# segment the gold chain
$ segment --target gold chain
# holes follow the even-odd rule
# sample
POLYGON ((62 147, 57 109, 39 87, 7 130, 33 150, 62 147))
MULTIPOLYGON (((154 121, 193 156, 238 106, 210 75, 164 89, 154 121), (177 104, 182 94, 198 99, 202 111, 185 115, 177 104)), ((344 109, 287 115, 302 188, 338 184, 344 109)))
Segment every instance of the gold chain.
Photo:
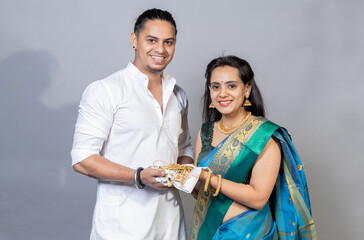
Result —
POLYGON ((230 134, 232 133, 242 126, 248 119, 251 115, 251 112, 247 112, 243 118, 238 125, 232 128, 228 129, 223 126, 223 119, 222 117, 218 124, 218 127, 221 132, 225 134, 230 134))
MULTIPOLYGON (((157 160, 153 163, 153 167, 157 169, 170 170, 172 170, 171 174, 173 175, 172 178, 174 181, 182 183, 181 184, 181 186, 184 186, 185 182, 188 179, 189 175, 189 174, 194 168, 195 167, 183 165, 175 163, 170 164, 162 166, 156 166, 155 163, 156 161, 165 163, 164 162, 159 160, 157 160)), ((168 186, 169 187, 173 186, 172 185, 172 183, 167 178, 168 186)))

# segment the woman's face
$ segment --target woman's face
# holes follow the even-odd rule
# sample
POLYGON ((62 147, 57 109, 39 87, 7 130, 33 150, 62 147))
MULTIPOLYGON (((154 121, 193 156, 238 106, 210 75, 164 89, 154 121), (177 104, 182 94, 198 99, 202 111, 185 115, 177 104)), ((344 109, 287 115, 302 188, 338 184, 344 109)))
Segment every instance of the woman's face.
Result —
POLYGON ((249 84, 244 84, 242 80, 239 78, 239 74, 238 69, 230 66, 222 66, 214 69, 211 75, 210 82, 210 96, 213 104, 218 111, 224 116, 236 116, 244 111, 243 103, 246 95, 250 94, 250 88, 251 88, 249 84))

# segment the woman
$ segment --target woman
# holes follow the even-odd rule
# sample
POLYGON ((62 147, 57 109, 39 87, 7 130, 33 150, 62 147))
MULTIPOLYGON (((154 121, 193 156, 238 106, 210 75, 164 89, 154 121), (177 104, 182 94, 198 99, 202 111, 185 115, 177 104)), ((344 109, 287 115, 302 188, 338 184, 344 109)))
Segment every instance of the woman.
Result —
POLYGON ((201 171, 199 189, 191 226, 190 239, 316 239, 315 225, 312 220, 309 199, 303 168, 295 149, 286 130, 264 118, 264 110, 263 101, 259 90, 254 80, 254 74, 248 62, 235 56, 227 56, 214 59, 208 64, 205 76, 207 80, 204 97, 204 114, 205 122, 197 136, 195 152, 195 164, 201 167, 207 167, 213 172, 201 171))

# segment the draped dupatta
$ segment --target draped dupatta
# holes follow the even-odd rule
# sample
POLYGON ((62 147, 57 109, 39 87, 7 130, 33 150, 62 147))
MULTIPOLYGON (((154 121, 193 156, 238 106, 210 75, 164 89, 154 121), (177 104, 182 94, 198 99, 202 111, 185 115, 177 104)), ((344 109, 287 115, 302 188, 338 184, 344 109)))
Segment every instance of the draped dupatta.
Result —
MULTIPOLYGON (((276 223, 278 235, 282 239, 297 239, 298 234, 311 236, 300 238, 301 239, 315 239, 316 237, 313 221, 311 215, 307 187, 302 165, 286 131, 275 124, 262 117, 254 117, 225 139, 211 152, 200 161, 199 167, 208 167, 212 170, 214 174, 221 174, 223 178, 239 183, 243 183, 246 176, 253 166, 256 160, 270 138, 274 135, 281 143, 282 152, 286 151, 289 153, 282 153, 282 162, 280 171, 274 191, 271 198, 272 213, 276 223)), ((191 226, 190 239, 211 239, 220 225, 226 213, 233 201, 221 193, 216 197, 212 197, 212 189, 210 186, 207 192, 204 192, 204 185, 201 184, 194 211, 191 226)), ((248 230, 251 224, 258 224, 253 221, 247 221, 246 225, 248 230)), ((248 209, 253 213, 255 210, 248 209)), ((267 212, 267 207, 263 209, 267 212)))

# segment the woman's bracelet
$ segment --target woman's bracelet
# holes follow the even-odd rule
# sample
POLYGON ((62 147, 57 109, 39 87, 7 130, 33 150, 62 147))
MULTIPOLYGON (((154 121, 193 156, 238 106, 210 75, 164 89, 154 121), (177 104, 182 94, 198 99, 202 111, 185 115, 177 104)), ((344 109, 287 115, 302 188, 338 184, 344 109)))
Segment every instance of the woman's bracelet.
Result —
POLYGON ((217 175, 218 179, 218 184, 215 192, 213 189, 213 196, 216 197, 219 193, 221 188, 222 182, 222 178, 221 174, 219 174, 217 175))
MULTIPOLYGON (((222 182, 222 178, 221 174, 219 174, 217 175, 218 179, 218 183, 215 191, 214 187, 213 190, 213 196, 216 197, 219 193, 221 189, 222 182)), ((204 191, 207 192, 209 184, 210 184, 212 172, 210 169, 207 174, 207 176, 204 187, 204 191)))
POLYGON ((212 172, 210 169, 207 174, 207 176, 204 187, 204 191, 207 192, 209 183, 211 178, 211 174, 212 172))

